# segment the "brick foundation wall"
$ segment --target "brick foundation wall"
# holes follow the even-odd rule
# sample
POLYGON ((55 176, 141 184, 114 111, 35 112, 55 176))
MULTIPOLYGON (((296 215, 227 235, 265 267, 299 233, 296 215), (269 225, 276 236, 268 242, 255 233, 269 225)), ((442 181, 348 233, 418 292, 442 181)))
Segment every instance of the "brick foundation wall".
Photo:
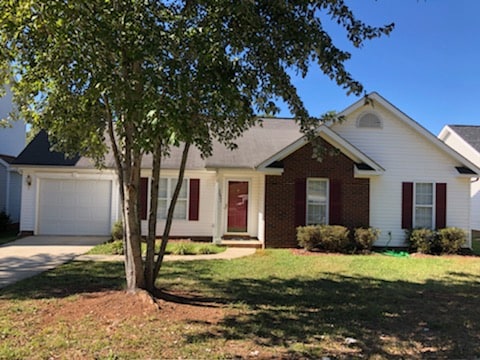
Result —
MULTIPOLYGON (((281 176, 267 175, 266 180, 265 207, 265 241, 266 247, 277 248, 297 247, 295 219, 295 184, 299 179, 314 178, 328 178, 332 182, 340 184, 340 199, 339 220, 336 225, 343 225, 350 228, 369 225, 369 179, 354 179, 354 162, 340 152, 333 155, 325 155, 322 163, 312 158, 312 146, 307 144, 283 160, 284 171, 281 176)), ((333 150, 330 144, 324 143, 328 150, 333 150)))

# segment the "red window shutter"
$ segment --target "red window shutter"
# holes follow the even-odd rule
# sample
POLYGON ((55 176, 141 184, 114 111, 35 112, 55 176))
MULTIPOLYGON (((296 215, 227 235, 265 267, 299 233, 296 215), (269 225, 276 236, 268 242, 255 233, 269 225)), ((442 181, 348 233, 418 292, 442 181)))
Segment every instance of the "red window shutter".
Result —
POLYGON ((301 179, 296 179, 295 182, 295 227, 301 226, 305 226, 306 222, 306 179, 305 178, 301 179))
POLYGON ((403 182, 402 185, 402 229, 411 229, 413 224, 413 182, 403 182))
POLYGON ((446 201, 447 183, 436 183, 436 202, 435 223, 437 229, 446 228, 446 201))
POLYGON ((189 204, 189 213, 188 217, 190 221, 198 221, 199 219, 199 208, 200 186, 200 179, 190 179, 190 183, 189 204))
POLYGON ((140 206, 140 214, 141 220, 146 220, 147 218, 147 212, 148 192, 148 178, 142 177, 140 180, 139 198, 140 206))
POLYGON ((329 225, 342 225, 343 221, 342 210, 342 184, 340 180, 335 179, 331 179, 329 183, 329 225))

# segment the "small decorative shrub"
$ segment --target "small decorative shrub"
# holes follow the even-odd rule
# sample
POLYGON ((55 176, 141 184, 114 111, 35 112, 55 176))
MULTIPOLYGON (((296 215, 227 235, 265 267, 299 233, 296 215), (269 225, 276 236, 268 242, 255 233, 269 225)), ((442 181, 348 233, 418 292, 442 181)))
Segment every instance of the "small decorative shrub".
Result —
POLYGON ((214 254, 218 252, 214 250, 216 249, 211 245, 206 244, 198 247, 196 253, 199 254, 203 254, 207 255, 210 254, 214 254))
POLYGON ((122 220, 117 220, 112 227, 111 236, 112 236, 112 240, 122 240, 123 238, 123 224, 122 220))
POLYGON ((297 239, 299 246, 303 248, 308 251, 310 251, 318 247, 320 243, 320 226, 316 225, 311 225, 307 226, 303 226, 297 227, 297 239))
POLYGON ((458 253, 461 248, 465 243, 467 239, 466 233, 462 229, 454 227, 447 228, 441 229, 437 232, 438 239, 438 243, 441 249, 441 252, 445 254, 453 254, 458 253))
POLYGON ((354 231, 354 242, 356 251, 362 251, 362 252, 371 250, 374 243, 378 238, 380 231, 379 229, 368 227, 370 228, 356 228, 354 231))
POLYGON ((321 225, 320 228, 320 246, 325 250, 331 252, 346 252, 350 244, 349 231, 346 227, 338 225, 321 225))
POLYGON ((114 240, 111 244, 111 250, 113 255, 124 255, 123 240, 119 239, 121 240, 114 240))
POLYGON ((424 228, 420 228, 418 229, 413 229, 407 234, 411 249, 420 253, 429 254, 435 246, 436 236, 435 232, 433 230, 424 228))
POLYGON ((10 225, 11 225, 11 219, 9 215, 4 211, 1 211, 0 214, 0 232, 6 231, 8 230, 10 225))
POLYGON ((172 246, 171 254, 174 255, 188 255, 195 254, 194 244, 187 242, 178 242, 172 246))

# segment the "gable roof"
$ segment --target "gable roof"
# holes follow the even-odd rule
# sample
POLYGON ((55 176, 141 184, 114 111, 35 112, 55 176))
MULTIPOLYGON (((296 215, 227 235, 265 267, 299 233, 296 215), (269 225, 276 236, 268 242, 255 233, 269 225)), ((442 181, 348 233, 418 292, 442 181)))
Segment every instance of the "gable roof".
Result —
POLYGON ((466 142, 478 152, 480 153, 480 125, 448 125, 448 127, 459 135, 466 142))
MULTIPOLYGON (((187 169, 246 168, 277 172, 282 170, 274 167, 279 161, 306 143, 306 139, 300 131, 298 124, 292 119, 264 118, 255 126, 247 130, 241 137, 236 140, 237 148, 233 151, 218 142, 214 142, 212 156, 203 159, 199 150, 195 146, 191 148, 187 162, 187 169)), ((85 157, 66 158, 63 153, 50 151, 50 145, 46 132, 41 131, 27 146, 12 164, 19 166, 64 166, 91 169, 95 167, 94 162, 85 157)), ((467 168, 475 174, 480 174, 480 168, 445 144, 419 124, 378 94, 374 92, 359 100, 341 112, 338 116, 347 116, 367 103, 377 102, 439 149, 448 154, 459 162, 462 168, 467 168)), ((318 127, 318 135, 339 149, 356 163, 355 170, 358 175, 377 175, 384 172, 382 166, 346 140, 330 128, 331 124, 327 123, 318 127)), ((162 159, 162 169, 178 169, 182 154, 183 147, 173 147, 169 157, 162 159)), ((111 152, 105 156, 104 164, 105 168, 115 168, 115 161, 111 152)), ((147 154, 142 160, 142 168, 151 168, 152 162, 152 156, 147 154)), ((458 173, 466 174, 464 170, 458 173)))
MULTIPOLYGON (((317 130, 317 136, 319 136, 337 148, 348 157, 356 163, 357 171, 368 171, 368 173, 377 175, 384 172, 384 169, 372 159, 370 158, 357 148, 328 127, 327 125, 320 125, 317 130)), ((264 171, 268 169, 273 164, 277 163, 305 145, 308 141, 305 136, 303 136, 297 140, 270 157, 260 163, 257 168, 264 171)))
POLYGON ((366 104, 377 102, 393 114, 403 122, 423 137, 433 145, 442 151, 446 153, 463 165, 462 168, 466 167, 472 171, 475 175, 480 174, 480 168, 447 145, 424 127, 403 112, 376 92, 372 92, 345 109, 338 116, 346 116, 352 113, 366 104))

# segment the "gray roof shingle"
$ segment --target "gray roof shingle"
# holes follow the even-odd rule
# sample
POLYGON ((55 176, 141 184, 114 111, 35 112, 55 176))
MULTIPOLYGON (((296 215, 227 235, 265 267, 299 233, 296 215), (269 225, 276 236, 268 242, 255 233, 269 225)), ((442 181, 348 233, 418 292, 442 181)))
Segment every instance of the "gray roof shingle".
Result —
POLYGON ((13 162, 14 165, 26 165, 71 166, 75 165, 80 158, 79 156, 71 158, 67 158, 64 153, 50 150, 51 146, 46 131, 40 131, 30 143, 25 148, 13 162))
POLYGON ((480 153, 480 125, 449 125, 449 127, 480 153))
MULTIPOLYGON (((291 119, 263 118, 261 123, 247 130, 240 138, 235 141, 238 147, 234 150, 230 150, 218 142, 214 142, 212 157, 202 158, 200 151, 193 146, 190 151, 186 169, 225 168, 254 168, 260 163, 303 136, 296 122, 291 119)), ((62 153, 50 151, 50 145, 47 134, 42 131, 27 146, 14 162, 17 165, 73 166, 77 168, 94 168, 94 163, 90 159, 83 157, 68 159, 62 153)), ((178 169, 182 154, 183 147, 171 149, 170 156, 162 160, 162 169, 178 169)), ((110 153, 105 156, 104 165, 108 168, 115 168, 114 154, 110 153)), ((151 168, 152 158, 148 153, 143 159, 142 168, 151 168)))

